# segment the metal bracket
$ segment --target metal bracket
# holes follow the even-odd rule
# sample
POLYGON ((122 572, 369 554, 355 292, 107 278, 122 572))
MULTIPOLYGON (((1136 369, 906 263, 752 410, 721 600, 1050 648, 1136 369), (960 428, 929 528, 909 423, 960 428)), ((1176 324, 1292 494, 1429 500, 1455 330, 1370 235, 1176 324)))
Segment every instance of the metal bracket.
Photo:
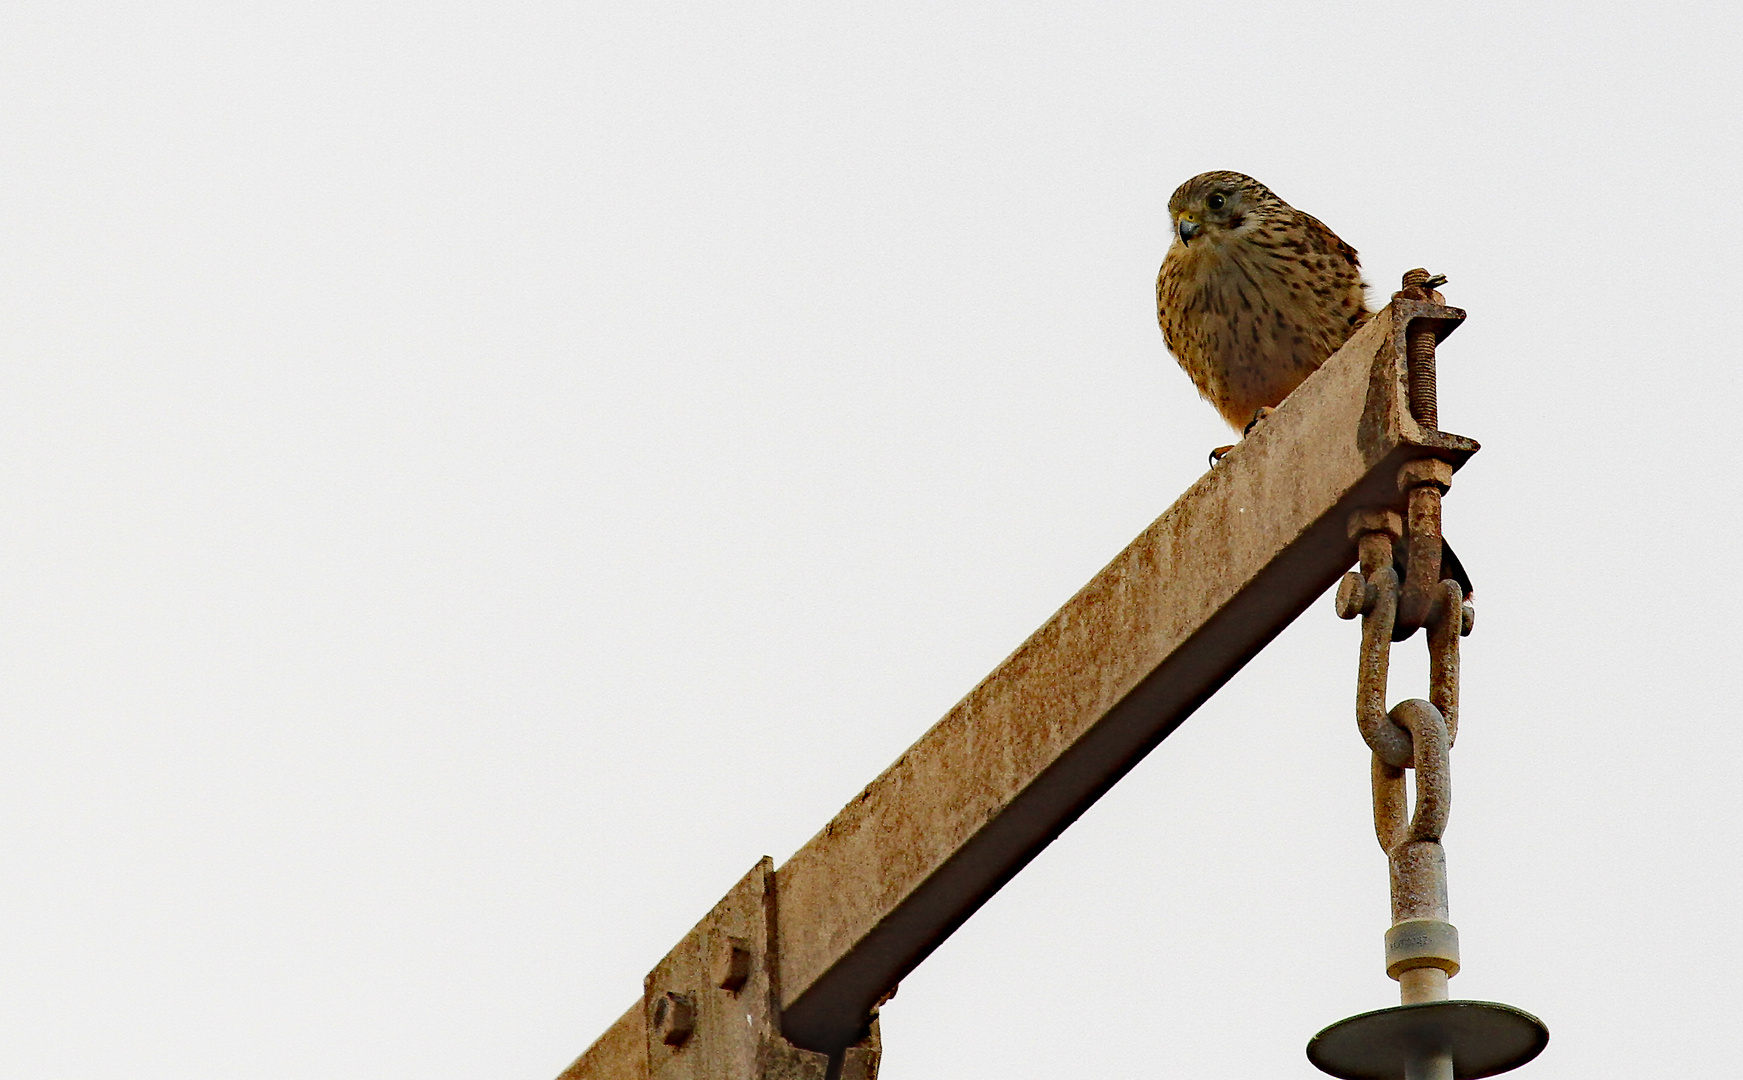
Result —
POLYGON ((1448 306, 1434 301, 1409 298, 1397 296, 1390 303, 1396 340, 1402 343, 1406 340, 1409 326, 1420 320, 1427 322, 1434 331, 1436 343, 1444 340, 1467 318, 1467 312, 1463 309, 1448 306))
POLYGON ((1476 442, 1438 430, 1435 347, 1466 321, 1466 311, 1437 302, 1440 294, 1432 292, 1427 300, 1400 293, 1395 295, 1387 308, 1391 321, 1387 347, 1391 371, 1404 392, 1398 397, 1410 422, 1418 429, 1411 441, 1457 467, 1478 448, 1476 442))
POLYGON ((875 1080, 881 1051, 875 1015, 865 1037, 832 1061, 831 1056, 793 1046, 781 1034, 775 955, 775 872, 772 860, 765 856, 645 978, 643 1003, 649 1080, 875 1080))

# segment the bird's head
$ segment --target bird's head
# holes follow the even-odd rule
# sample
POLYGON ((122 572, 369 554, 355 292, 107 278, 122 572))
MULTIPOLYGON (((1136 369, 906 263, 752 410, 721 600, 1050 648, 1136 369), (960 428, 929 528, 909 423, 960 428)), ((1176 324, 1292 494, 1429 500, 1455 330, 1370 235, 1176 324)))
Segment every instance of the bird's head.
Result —
POLYGON ((1280 208, 1286 212, 1287 206, 1261 183, 1246 175, 1230 171, 1214 171, 1201 174, 1185 182, 1172 194, 1168 205, 1174 233, 1173 243, 1191 247, 1199 245, 1213 246, 1257 223, 1257 219, 1271 217, 1280 208))

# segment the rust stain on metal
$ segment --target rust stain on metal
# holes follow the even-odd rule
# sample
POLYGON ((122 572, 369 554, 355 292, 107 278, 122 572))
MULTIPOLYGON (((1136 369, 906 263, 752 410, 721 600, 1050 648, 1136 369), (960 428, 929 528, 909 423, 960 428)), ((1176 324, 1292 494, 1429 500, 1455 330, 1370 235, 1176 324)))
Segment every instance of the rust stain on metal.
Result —
POLYGON ((853 1021, 1264 645, 1355 560, 1344 519, 1356 508, 1402 508, 1394 478, 1405 460, 1431 455, 1455 467, 1477 449, 1474 442, 1422 427, 1409 412, 1403 332, 1421 321, 1438 335, 1456 325, 1464 313, 1412 298, 1408 310, 1376 318, 777 872, 782 1000, 789 1036, 805 1045, 828 1047, 852 1036, 853 1021))
MULTIPOLYGON (((1424 453, 1402 464, 1395 478, 1405 502, 1405 517, 1362 509, 1349 517, 1349 533, 1357 540, 1360 568, 1342 579, 1335 606, 1340 618, 1363 620, 1356 698, 1357 727, 1371 752, 1371 781, 1375 834, 1388 859, 1393 925, 1387 936, 1387 973, 1400 981, 1402 1001, 1406 1006, 1447 999, 1447 979, 1459 970, 1457 931, 1450 923, 1443 837, 1451 806, 1450 752, 1458 726, 1459 640, 1469 632, 1473 614, 1458 580, 1443 578, 1442 499, 1452 484, 1454 463, 1424 453), (1427 628, 1431 699, 1409 699, 1388 710, 1385 701, 1391 643, 1410 637, 1418 628, 1427 628), (1406 771, 1415 775, 1414 807, 1407 807, 1406 771), (1401 581, 1394 546, 1405 544, 1401 581)), ((1408 310, 1394 315, 1394 326, 1406 335, 1408 402, 1413 418, 1426 425, 1435 424, 1433 315, 1413 319, 1408 310)), ((1422 305, 1440 301, 1431 289, 1442 280, 1413 269, 1394 302, 1422 313, 1422 305)))
POLYGON ((648 1080, 646 1036, 642 1003, 638 1000, 586 1051, 559 1076, 557 1080, 648 1080))
MULTIPOLYGON (((1357 537, 1346 531, 1354 512, 1397 523, 1410 500, 1396 485, 1402 465, 1428 457, 1457 469, 1478 445, 1419 423, 1410 410, 1406 340, 1424 327, 1440 339, 1465 317, 1430 292, 1395 299, 918 741, 771 876, 768 937, 726 911, 745 882, 650 974, 643 1002, 563 1075, 568 1080, 646 1080, 681 1080, 711 1043, 716 999, 751 1001, 750 1028, 780 1036, 760 1042, 788 1056, 752 1066, 785 1076, 814 1071, 802 1047, 831 1055, 842 1080, 876 1071, 875 1007, 897 982, 1335 581, 1357 558, 1357 537), (695 1034, 675 1049, 649 1023, 648 1002, 666 991, 696 995, 695 1034), (721 932, 750 942, 753 973, 733 998, 737 970, 719 949, 721 932)), ((1339 602, 1354 616, 1376 603, 1365 579, 1339 602)))
MULTIPOLYGON (((1412 416, 1426 428, 1438 428, 1438 419, 1435 353, 1436 338, 1432 328, 1425 325, 1412 325, 1407 332, 1406 344, 1408 399, 1412 416)), ((1395 298, 1442 303, 1440 295, 1434 290, 1447 279, 1441 275, 1431 275, 1424 269, 1417 268, 1407 272, 1402 280, 1403 288, 1395 298)))

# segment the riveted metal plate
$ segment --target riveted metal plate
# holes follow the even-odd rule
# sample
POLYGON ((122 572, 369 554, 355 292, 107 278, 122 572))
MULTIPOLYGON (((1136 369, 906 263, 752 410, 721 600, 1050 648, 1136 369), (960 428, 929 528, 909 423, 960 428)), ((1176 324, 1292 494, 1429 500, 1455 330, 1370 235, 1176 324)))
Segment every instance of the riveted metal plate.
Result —
POLYGON ((770 957, 773 911, 773 863, 766 856, 728 892, 682 941, 646 976, 643 1003, 650 1080, 823 1080, 829 1062, 825 1055, 794 1049, 779 1039, 770 957), (672 1031, 676 1001, 689 1009, 689 1030, 680 1037, 672 1031))
MULTIPOLYGON (((649 974, 644 983, 643 1015, 649 1080, 824 1080, 830 1073, 830 1056, 794 1046, 781 1036, 775 962, 775 873, 772 861, 765 856, 649 974)), ((874 1018, 868 1037, 840 1052, 841 1061, 835 1073, 842 1080, 875 1080, 881 1050, 874 1018)))

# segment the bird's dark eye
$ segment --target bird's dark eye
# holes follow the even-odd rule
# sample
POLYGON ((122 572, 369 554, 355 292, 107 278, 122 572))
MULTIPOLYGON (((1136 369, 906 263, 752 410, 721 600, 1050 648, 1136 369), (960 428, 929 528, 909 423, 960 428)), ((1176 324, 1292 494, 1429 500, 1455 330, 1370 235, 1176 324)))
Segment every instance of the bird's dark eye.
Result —
POLYGON ((1208 207, 1213 210, 1219 210, 1223 208, 1225 204, 1225 196, 1221 193, 1212 193, 1207 200, 1208 207))

